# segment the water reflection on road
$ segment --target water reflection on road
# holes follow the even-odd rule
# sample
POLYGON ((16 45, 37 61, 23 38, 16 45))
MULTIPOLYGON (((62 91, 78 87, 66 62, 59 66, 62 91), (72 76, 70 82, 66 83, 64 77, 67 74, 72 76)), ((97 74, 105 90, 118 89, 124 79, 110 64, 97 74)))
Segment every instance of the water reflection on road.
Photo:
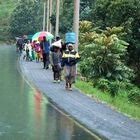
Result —
POLYGON ((17 68, 17 56, 14 46, 0 45, 0 140, 95 140, 95 138, 90 134, 77 125, 69 118, 55 109, 41 93, 37 90, 32 88, 26 83, 24 79, 20 74, 17 68))

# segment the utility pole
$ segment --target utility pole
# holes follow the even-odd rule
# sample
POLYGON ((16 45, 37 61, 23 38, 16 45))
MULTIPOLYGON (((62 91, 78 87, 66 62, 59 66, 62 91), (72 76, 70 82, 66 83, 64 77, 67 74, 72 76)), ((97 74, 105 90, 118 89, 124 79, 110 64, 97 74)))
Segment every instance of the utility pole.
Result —
POLYGON ((45 19, 46 15, 46 2, 44 2, 44 9, 43 22, 43 31, 45 31, 45 26, 46 22, 45 24, 46 17, 45 19))
POLYGON ((59 33, 59 14, 60 4, 60 0, 56 0, 56 25, 55 34, 55 38, 59 33))
POLYGON ((47 32, 49 29, 49 8, 50 4, 49 6, 50 0, 47 0, 47 32))
MULTIPOLYGON (((52 0, 50 0, 50 10, 49 14, 50 12, 49 17, 53 16, 52 15, 52 0)), ((52 25, 50 21, 49 27, 49 31, 51 34, 52 30, 52 25)))
POLYGON ((80 0, 74 0, 74 11, 73 24, 73 32, 75 32, 76 36, 75 50, 78 51, 78 43, 79 29, 79 15, 80 11, 79 13, 80 9, 80 0))

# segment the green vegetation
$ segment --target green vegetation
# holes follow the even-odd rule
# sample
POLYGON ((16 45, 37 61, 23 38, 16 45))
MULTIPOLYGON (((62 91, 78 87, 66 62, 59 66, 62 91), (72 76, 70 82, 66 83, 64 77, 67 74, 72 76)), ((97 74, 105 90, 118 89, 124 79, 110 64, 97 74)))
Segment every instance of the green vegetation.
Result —
MULTIPOLYGON (((99 34, 100 33, 86 31, 83 26, 84 25, 81 25, 81 28, 84 29, 85 32, 81 32, 81 43, 80 41, 81 46, 81 50, 80 52, 82 57, 82 61, 80 69, 83 76, 87 77, 89 79, 93 79, 94 84, 95 83, 101 78, 108 79, 106 80, 113 81, 129 81, 133 74, 133 71, 129 68, 126 65, 124 59, 127 52, 126 48, 128 45, 129 44, 119 38, 115 32, 121 32, 122 27, 121 29, 120 27, 108 28, 99 34), (87 38, 90 38, 90 42, 88 42, 87 38), (87 72, 88 70, 88 74, 87 72)), ((80 24, 87 24, 91 25, 91 23, 86 21, 83 23, 83 22, 80 24)), ((84 26, 87 28, 89 28, 88 26, 84 26)))
POLYGON ((79 51, 82 60, 79 65, 80 69, 79 70, 81 75, 88 83, 83 82, 79 81, 75 84, 81 91, 85 92, 102 101, 104 101, 114 107, 118 110, 131 116, 135 118, 140 119, 140 114, 139 116, 140 108, 140 89, 136 86, 132 82, 135 77, 134 70, 127 65, 128 56, 127 47, 129 44, 122 39, 126 34, 123 27, 111 27, 113 28, 108 27, 104 30, 97 27, 91 22, 87 21, 82 21, 80 24, 80 44, 79 51))
MULTIPOLYGON (((103 58, 103 52, 101 57, 99 55, 98 58, 96 58, 97 52, 96 47, 98 50, 99 51, 100 48, 100 52, 97 53, 100 54, 102 51, 105 50, 104 45, 102 42, 101 47, 100 45, 99 42, 97 43, 97 41, 93 41, 93 39, 98 35, 98 38, 100 40, 101 38, 108 40, 109 38, 112 38, 113 36, 116 36, 120 41, 117 42, 123 41, 123 44, 124 42, 127 42, 127 45, 123 45, 127 47, 124 48, 124 53, 123 54, 121 54, 117 52, 118 54, 116 54, 112 55, 112 50, 110 55, 112 55, 112 56, 107 56, 105 57, 105 60, 99 60, 101 62, 102 61, 102 66, 100 67, 100 69, 98 69, 99 68, 99 63, 98 66, 96 67, 96 74, 98 69, 98 71, 101 71, 102 67, 104 67, 104 70, 106 72, 106 76, 104 77, 104 74, 103 74, 103 77, 100 78, 106 78, 106 76, 114 76, 114 71, 116 69, 117 70, 118 69, 118 71, 119 73, 117 74, 117 71, 115 71, 116 74, 120 77, 119 79, 122 78, 122 81, 124 81, 124 79, 126 79, 127 76, 127 80, 129 80, 132 83, 140 87, 140 84, 139 81, 140 81, 140 40, 139 40, 139 36, 140 36, 140 1, 139 0, 80 0, 80 19, 82 22, 84 20, 91 22, 92 25, 90 25, 90 27, 86 28, 86 31, 84 31, 85 30, 85 28, 83 27, 80 28, 80 31, 82 34, 81 33, 79 39, 80 39, 80 48, 79 51, 83 50, 86 50, 86 53, 89 55, 90 53, 87 53, 88 50, 85 49, 92 48, 93 53, 96 50, 96 55, 93 54, 91 55, 90 54, 91 58, 94 56, 94 60, 92 60, 93 61, 96 60, 97 63, 98 59, 101 59, 101 57, 103 58), (106 69, 105 69, 105 66, 103 66, 103 63, 106 61, 106 63, 105 64, 109 64, 110 63, 110 61, 107 62, 106 60, 110 57, 110 58, 113 57, 113 60, 116 60, 115 62, 114 61, 115 65, 112 66, 111 68, 110 67, 106 67, 106 69), (120 58, 114 58, 115 55, 119 55, 120 58), (106 32, 113 32, 109 35, 106 34, 106 32), (82 40, 83 39, 83 34, 85 33, 85 40, 82 40), (127 72, 122 76, 122 73, 127 72), (115 63, 117 61, 119 62, 117 64, 115 63), (98 44, 99 48, 97 47, 98 44), (114 66, 117 68, 114 68, 114 66), (109 70, 106 71, 109 68, 109 70), (131 76, 131 73, 133 76, 131 76), (96 32, 94 32, 95 30, 96 32)), ((70 0, 63 0, 61 1, 61 4, 63 4, 63 7, 60 12, 60 31, 62 34, 66 32, 71 31, 72 28, 72 20, 73 20, 72 14, 73 15, 73 1, 70 0)), ((91 62, 81 59, 85 61, 85 63, 87 63, 88 67, 86 67, 88 69, 92 68, 93 72, 95 72, 95 65, 92 67, 91 62)), ((105 45, 109 50, 111 48, 107 47, 108 45, 105 45)), ((117 46, 116 49, 114 51, 116 51, 117 50, 117 46)), ((86 58, 84 55, 83 58, 86 58)), ((92 63, 92 64, 95 64, 95 63, 92 63)), ((54 20, 55 18, 53 18, 54 20)), ((88 78, 87 75, 86 76, 88 78)), ((109 78, 107 78, 108 80, 109 78)), ((55 23, 55 22, 52 22, 55 23)), ((120 43, 119 44, 121 45, 120 43)), ((108 54, 109 54, 109 51, 108 54)), ((94 76, 91 74, 91 75, 94 76)), ((118 80, 121 81, 121 80, 118 80)), ((84 66, 84 64, 83 65, 84 66)), ((111 64, 110 65, 111 66, 111 64)))
POLYGON ((0 40, 7 40, 8 37, 9 39, 9 31, 8 33, 9 26, 9 22, 10 16, 12 12, 16 5, 15 2, 16 4, 17 0, 0 0, 0 21, 1 19, 0 26, 0 40))
POLYGON ((19 36, 17 35, 30 34, 36 32, 37 29, 40 30, 42 25, 42 21, 41 19, 43 15, 39 13, 44 13, 41 11, 43 8, 43 4, 39 4, 44 1, 42 0, 36 0, 38 1, 32 0, 20 0, 22 1, 16 0, 0 0, 0 20, 1 18, 0 27, 0 40, 6 40, 12 37, 19 36))
POLYGON ((129 46, 127 47, 128 55, 127 64, 133 69, 136 76, 133 82, 139 86, 140 86, 139 82, 140 80, 140 38, 139 40, 140 32, 140 1, 138 0, 95 0, 95 2, 93 6, 90 15, 94 18, 91 18, 91 22, 95 23, 95 26, 97 26, 104 30, 106 27, 110 27, 119 26, 123 27, 126 34, 123 38, 125 41, 129 43, 129 46))
MULTIPOLYGON (((91 83, 86 82, 78 81, 75 85, 79 88, 84 92, 87 92, 93 96, 108 103, 116 108, 120 111, 130 115, 140 120, 140 88, 140 43, 140 0, 81 0, 80 11, 80 21, 79 48, 79 52, 81 56, 81 61, 79 65, 80 69, 80 76, 91 83)), ((15 5, 13 4, 17 2, 16 0, 2 0, 0 3, 0 16, 1 20, 0 27, 0 38, 4 37, 4 38, 8 35, 8 31, 13 36, 33 33, 37 30, 41 30, 42 17, 43 3, 42 5, 43 0, 23 0, 15 5)), ((61 4, 60 13, 60 34, 63 34, 67 32, 72 30, 73 15, 73 11, 74 5, 72 0, 60 0, 61 4)), ((50 17, 54 30, 55 28, 55 9, 52 11, 54 12, 52 17, 50 17)), ((56 1, 54 1, 54 6, 56 6, 56 1)))
POLYGON ((31 0, 27 1, 28 0, 23 0, 19 2, 13 12, 10 19, 10 32, 12 36, 18 36, 32 34, 37 33, 35 32, 41 30, 42 24, 42 20, 43 22, 42 17, 41 10, 43 7, 44 6, 40 3, 40 0, 36 1, 31 0), (40 6, 42 5, 42 7, 40 6))
MULTIPOLYGON (((114 98, 107 93, 109 92, 104 92, 100 90, 97 88, 93 88, 93 86, 91 82, 85 82, 81 80, 77 80, 75 84, 75 88, 76 87, 83 93, 85 93, 91 97, 99 101, 100 102, 106 103, 106 105, 110 106, 112 109, 123 113, 130 117, 134 118, 138 120, 140 120, 140 105, 135 104, 137 103, 130 102, 129 98, 128 97, 128 90, 121 90, 120 88, 119 92, 118 96, 117 96, 114 98)), ((140 90, 138 90, 139 92, 140 94, 140 90)))

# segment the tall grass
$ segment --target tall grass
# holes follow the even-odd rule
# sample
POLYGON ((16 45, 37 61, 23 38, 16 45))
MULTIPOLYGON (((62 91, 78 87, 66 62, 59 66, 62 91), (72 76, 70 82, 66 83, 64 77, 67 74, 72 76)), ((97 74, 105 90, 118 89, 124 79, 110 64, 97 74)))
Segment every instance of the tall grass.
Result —
POLYGON ((74 83, 75 87, 76 87, 83 93, 87 94, 91 97, 101 102, 103 102, 107 104, 109 106, 114 110, 118 111, 128 116, 137 120, 140 120, 140 106, 138 106, 138 105, 128 101, 128 100, 125 96, 125 91, 121 91, 120 89, 118 96, 114 97, 114 98, 109 95, 109 93, 107 93, 103 92, 96 88, 93 88, 92 84, 90 83, 79 80, 77 80, 75 84, 74 83))

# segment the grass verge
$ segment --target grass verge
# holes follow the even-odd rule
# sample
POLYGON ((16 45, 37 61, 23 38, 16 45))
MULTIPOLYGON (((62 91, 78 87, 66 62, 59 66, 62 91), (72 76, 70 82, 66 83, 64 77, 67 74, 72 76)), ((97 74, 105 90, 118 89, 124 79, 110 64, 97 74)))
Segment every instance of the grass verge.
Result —
POLYGON ((103 102, 107 104, 109 106, 114 110, 122 113, 129 117, 137 120, 140 121, 140 106, 137 105, 128 101, 128 99, 123 95, 126 94, 122 91, 120 91, 120 93, 117 97, 113 98, 107 93, 105 93, 96 88, 93 88, 92 84, 87 82, 82 81, 78 79, 74 85, 77 88, 83 93, 87 94, 91 97, 101 102, 103 102))

